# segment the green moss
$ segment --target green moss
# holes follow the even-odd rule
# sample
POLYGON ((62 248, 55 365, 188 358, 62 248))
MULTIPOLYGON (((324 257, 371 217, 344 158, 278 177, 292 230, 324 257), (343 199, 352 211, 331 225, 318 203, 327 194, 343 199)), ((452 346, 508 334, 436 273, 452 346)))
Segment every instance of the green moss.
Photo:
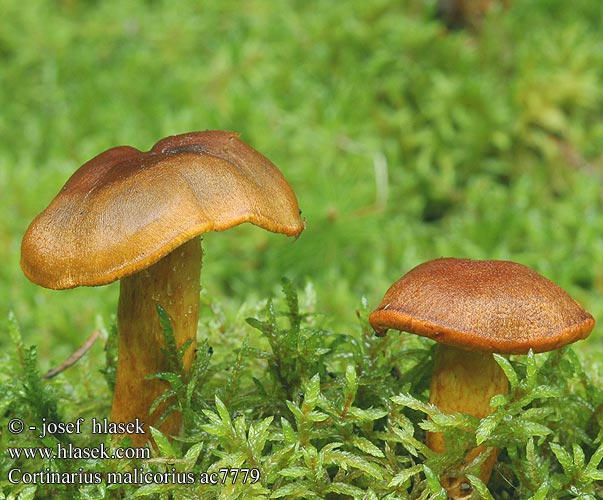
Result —
MULTIPOLYGON (((119 472, 126 478, 133 468, 148 474, 170 474, 145 484, 116 485, 103 482, 99 485, 37 485, 36 498, 169 498, 325 498, 446 498, 436 478, 447 470, 462 470, 483 498, 573 498, 577 495, 593 499, 600 493, 602 445, 601 418, 603 394, 571 347, 540 355, 495 357, 510 381, 510 393, 492 398, 493 413, 482 420, 462 414, 446 415, 427 402, 430 372, 416 365, 432 365, 431 342, 392 332, 383 339, 368 333, 365 309, 360 314, 360 322, 344 336, 321 328, 320 321, 309 327, 307 313, 300 309, 297 291, 285 280, 283 297, 266 305, 267 320, 248 320, 261 332, 226 329, 199 347, 199 356, 189 375, 180 372, 178 361, 182 353, 174 346, 165 354, 174 359, 174 373, 157 374, 171 385, 164 397, 174 401, 169 410, 180 409, 186 418, 184 435, 172 442, 153 429, 153 435, 158 446, 149 460, 31 460, 12 458, 8 449, 0 459, 4 476, 14 469, 70 472, 82 470, 100 473, 119 472), (500 448, 499 462, 487 487, 475 475, 480 462, 462 464, 466 451, 478 444, 500 448), (447 453, 433 453, 423 443, 425 430, 446 433, 447 453), (227 337, 241 338, 242 331, 247 331, 239 348, 227 350, 227 337), (221 477, 219 484, 208 483, 212 473, 221 477), (222 359, 212 359, 211 351, 221 352, 222 359), (242 475, 233 484, 234 468, 242 475), (188 477, 193 484, 178 483, 188 477)), ((24 349, 15 322, 11 323, 13 351, 24 355, 10 354, 1 381, 3 388, 3 429, 16 417, 28 422, 66 421, 61 408, 75 404, 85 409, 89 399, 80 391, 57 391, 57 383, 39 378, 32 349, 24 349)), ((3 434, 3 447, 56 449, 61 442, 81 446, 97 446, 104 437, 85 432, 80 435, 58 434, 42 438, 27 431, 22 434, 3 434)), ((171 329, 168 318, 162 317, 168 347, 171 329)), ((2 482, 5 493, 24 488, 2 482)))
MULTIPOLYGON (((515 390, 496 401, 497 411, 484 421, 455 416, 425 419, 434 410, 426 405, 432 358, 431 343, 395 334, 375 339, 365 320, 391 283, 418 263, 440 256, 510 259, 528 265, 564 287, 597 318, 603 317, 603 212, 600 189, 603 184, 603 47, 600 35, 602 13, 599 0, 517 2, 488 16, 479 32, 447 31, 435 14, 434 1, 273 2, 202 2, 46 0, 34 3, 3 0, 0 36, 0 187, 4 216, 0 221, 0 356, 5 369, 0 375, 1 459, 0 492, 10 498, 168 498, 268 498, 428 498, 442 495, 436 478, 443 469, 454 465, 471 439, 502 448, 498 467, 487 487, 494 498, 596 498, 600 493, 602 340, 598 326, 588 340, 556 354, 502 360, 515 390), (98 341, 78 364, 51 381, 38 375, 65 360, 97 326, 112 340, 117 287, 46 291, 26 281, 19 267, 20 240, 29 222, 45 207, 76 167, 103 150, 121 143, 147 149, 161 136, 206 128, 232 129, 274 161, 294 186, 308 227, 296 243, 249 226, 205 236, 201 322, 198 364, 188 377, 177 371, 165 375, 186 424, 185 438, 163 447, 151 462, 12 460, 5 452, 7 446, 55 446, 60 440, 5 432, 12 417, 37 426, 41 418, 71 420, 109 415, 116 351, 98 341), (122 471, 135 465, 147 470, 208 472, 213 467, 257 464, 262 476, 256 484, 183 487, 156 485, 27 486, 9 484, 5 473, 17 464, 25 469, 122 471), (432 456, 421 443, 428 425, 441 425, 458 447, 446 456, 432 456), (281 276, 288 276, 282 295, 278 287, 281 276)), ((101 443, 102 436, 70 436, 74 444, 101 443)), ((488 497, 478 479, 470 478, 475 490, 488 497)))

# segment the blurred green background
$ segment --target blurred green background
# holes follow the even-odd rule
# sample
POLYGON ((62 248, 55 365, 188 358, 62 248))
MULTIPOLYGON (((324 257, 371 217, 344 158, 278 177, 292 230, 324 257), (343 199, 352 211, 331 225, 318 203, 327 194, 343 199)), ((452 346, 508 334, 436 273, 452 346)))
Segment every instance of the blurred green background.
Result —
MULTIPOLYGON (((283 172, 296 191, 308 227, 296 243, 251 226, 205 235, 202 280, 204 293, 222 303, 227 314, 233 314, 245 302, 261 300, 278 291, 280 277, 286 275, 300 287, 313 283, 319 312, 333 329, 344 330, 357 323, 355 311, 365 296, 369 309, 376 307, 389 285, 420 262, 441 256, 508 259, 528 265, 564 287, 597 318, 603 318, 603 15, 600 0, 517 0, 507 9, 494 7, 478 30, 448 31, 436 14, 436 0, 307 1, 94 1, 74 0, 29 2, 0 0, 0 188, 3 212, 0 222, 0 319, 14 312, 26 342, 38 344, 42 368, 53 366, 69 355, 99 323, 112 324, 119 285, 63 291, 45 290, 27 281, 19 267, 20 242, 25 229, 81 164, 105 149, 125 143, 147 151, 162 136, 212 128, 240 131, 244 140, 270 158, 283 172)), ((592 362, 603 355, 603 336, 599 325, 589 339, 577 348, 592 362)), ((3 334, 0 344, 4 349, 9 339, 3 334)))

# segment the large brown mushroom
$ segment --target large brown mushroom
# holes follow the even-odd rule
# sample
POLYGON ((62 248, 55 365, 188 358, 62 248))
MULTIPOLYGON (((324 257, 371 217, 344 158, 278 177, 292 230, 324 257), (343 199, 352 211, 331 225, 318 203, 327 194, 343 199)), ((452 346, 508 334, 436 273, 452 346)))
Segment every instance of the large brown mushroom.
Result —
MULTIPOLYGON (((491 413, 490 401, 493 396, 508 392, 508 383, 505 375, 491 354, 525 354, 531 349, 537 353, 553 350, 587 337, 594 326, 594 319, 586 310, 557 285, 524 265, 507 261, 442 258, 421 264, 403 276, 387 291, 382 302, 369 318, 370 324, 378 334, 383 335, 389 329, 404 331, 431 338, 439 343, 436 351, 434 371, 430 388, 430 401, 445 413, 459 412, 482 418, 491 413)), ((463 477, 450 476, 442 479, 442 485, 447 489, 450 498, 465 498, 472 489, 463 477)), ((479 477, 484 483, 488 481, 497 457, 496 449, 481 464, 479 477)), ((427 433, 426 444, 437 453, 447 448, 441 433, 427 433)), ((482 446, 470 451, 464 460, 468 463, 485 450, 482 446)))
MULTIPOLYGON (((148 153, 126 146, 112 148, 90 160, 74 173, 48 207, 31 223, 22 240, 21 267, 30 280, 44 287, 55 289, 102 285, 121 279, 118 312, 118 369, 111 418, 113 422, 133 422, 137 419, 152 426, 166 405, 149 415, 150 406, 166 388, 166 383, 146 376, 170 370, 162 351, 165 347, 156 307, 160 305, 170 317, 178 347, 192 341, 183 358, 184 369, 188 371, 193 360, 199 311, 200 274, 202 253, 200 235, 209 231, 222 231, 247 221, 269 231, 297 237, 304 228, 295 194, 279 170, 264 156, 237 138, 239 134, 223 131, 204 131, 163 138, 148 153)), ((173 411, 160 428, 165 434, 178 434, 182 416, 173 411)), ((146 442, 148 435, 132 435, 134 446, 146 442)))

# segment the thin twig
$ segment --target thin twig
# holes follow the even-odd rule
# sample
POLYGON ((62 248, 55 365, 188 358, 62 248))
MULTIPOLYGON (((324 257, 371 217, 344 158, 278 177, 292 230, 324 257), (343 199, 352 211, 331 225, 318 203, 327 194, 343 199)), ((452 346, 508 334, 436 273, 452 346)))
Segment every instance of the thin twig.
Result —
POLYGON ((41 377, 49 379, 57 375, 73 365, 82 357, 84 356, 101 334, 101 331, 97 329, 93 332, 80 348, 75 351, 69 358, 65 360, 62 364, 55 368, 50 370, 41 377))

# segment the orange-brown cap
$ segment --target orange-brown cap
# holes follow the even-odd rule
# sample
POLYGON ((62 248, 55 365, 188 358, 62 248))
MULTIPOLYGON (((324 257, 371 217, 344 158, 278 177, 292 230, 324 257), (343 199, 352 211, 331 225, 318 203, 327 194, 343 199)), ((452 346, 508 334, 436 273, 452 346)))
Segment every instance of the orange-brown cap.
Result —
POLYGON ((531 348, 535 352, 543 352, 555 349, 587 337, 595 325, 594 318, 560 287, 524 265, 507 261, 442 258, 421 264, 403 276, 389 289, 380 305, 369 317, 370 324, 378 334, 393 329, 419 334, 445 344, 468 350, 513 354, 527 353, 531 348))
POLYGON ((209 231, 221 231, 245 222, 249 222, 273 232, 297 237, 304 228, 295 194, 280 171, 264 156, 237 138, 238 134, 225 131, 204 131, 162 138, 148 153, 126 146, 109 149, 89 161, 76 171, 51 203, 31 224, 24 235, 21 251, 21 266, 26 276, 36 284, 55 289, 102 285, 132 274, 151 265, 191 238, 209 231))

